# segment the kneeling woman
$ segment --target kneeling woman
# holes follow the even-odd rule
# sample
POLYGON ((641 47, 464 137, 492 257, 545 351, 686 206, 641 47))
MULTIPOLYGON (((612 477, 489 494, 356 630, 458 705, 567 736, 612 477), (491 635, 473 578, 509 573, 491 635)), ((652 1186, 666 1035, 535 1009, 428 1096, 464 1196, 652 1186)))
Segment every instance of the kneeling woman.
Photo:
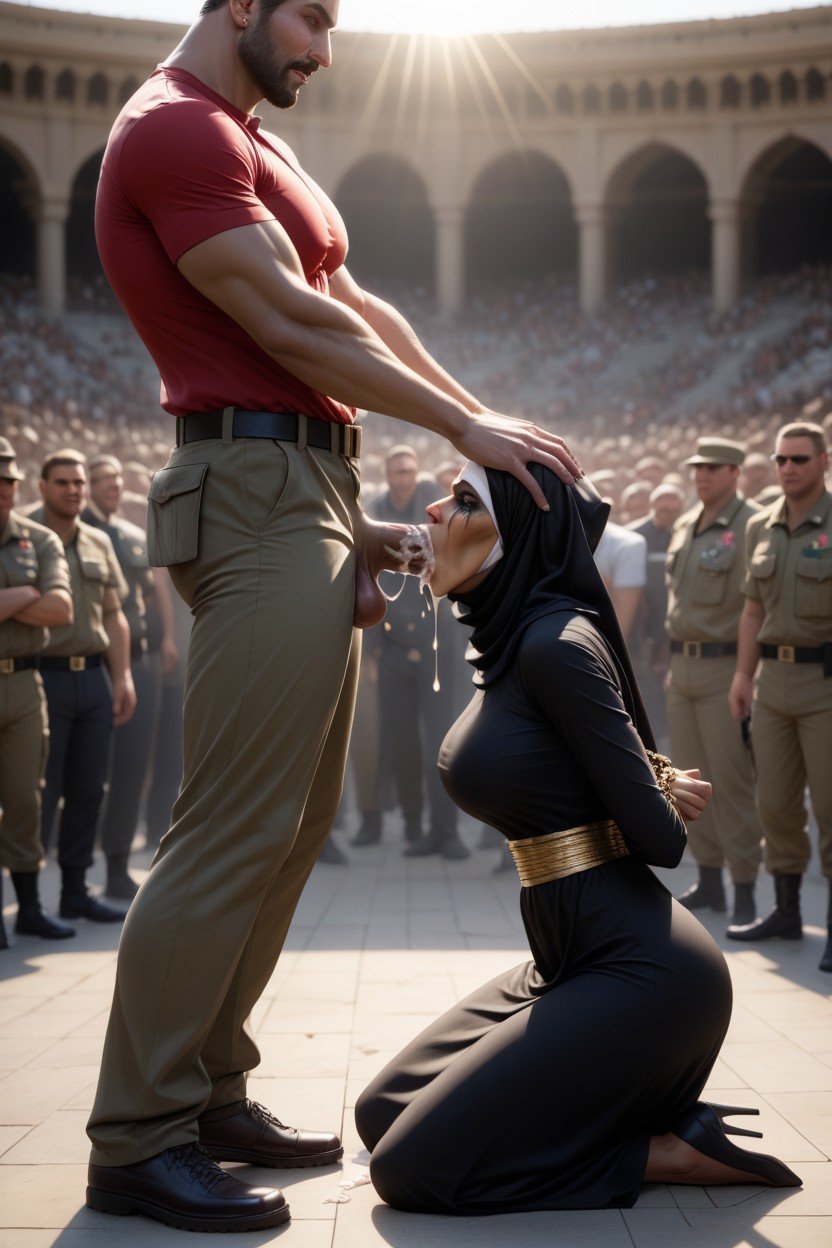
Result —
POLYGON ((533 958, 472 994, 421 1034, 363 1091, 355 1111, 360 1136, 372 1154, 370 1176, 381 1197, 397 1209, 463 1215, 582 1208, 630 1207, 645 1181, 702 1184, 753 1182, 796 1186, 801 1180, 777 1160, 735 1148, 725 1137, 727 1108, 698 1101, 729 1025, 732 993, 726 962, 708 933, 665 889, 647 865, 675 867, 687 840, 681 816, 696 818, 711 790, 695 773, 678 773, 644 751, 654 744, 618 626, 592 557, 608 511, 588 485, 566 488, 546 469, 534 468, 551 508, 543 513, 514 477, 468 464, 447 499, 428 508, 436 565, 430 584, 437 595, 448 593, 472 634, 469 658, 476 669, 474 699, 446 737, 439 759, 446 787, 458 806, 506 835, 522 880, 521 911, 533 958))

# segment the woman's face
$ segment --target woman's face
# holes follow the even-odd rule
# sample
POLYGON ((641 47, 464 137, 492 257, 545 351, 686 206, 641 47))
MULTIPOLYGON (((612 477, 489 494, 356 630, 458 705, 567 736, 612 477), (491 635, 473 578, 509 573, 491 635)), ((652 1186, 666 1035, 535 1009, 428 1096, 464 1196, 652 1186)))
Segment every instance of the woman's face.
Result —
POLYGON ((452 592, 465 592, 474 588, 487 574, 478 571, 496 543, 498 536, 496 526, 476 491, 464 481, 454 484, 451 495, 430 505, 427 509, 430 536, 435 556, 435 567, 428 583, 437 598, 452 592))

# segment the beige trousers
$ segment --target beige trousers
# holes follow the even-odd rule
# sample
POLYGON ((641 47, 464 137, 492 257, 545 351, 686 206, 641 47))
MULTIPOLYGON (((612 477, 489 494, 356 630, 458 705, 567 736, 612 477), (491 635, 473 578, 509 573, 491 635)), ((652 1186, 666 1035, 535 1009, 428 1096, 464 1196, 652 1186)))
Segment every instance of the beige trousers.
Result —
POLYGON ((803 874, 811 855, 805 797, 807 783, 819 831, 819 854, 822 873, 832 879, 832 679, 824 679, 821 664, 790 665, 773 660, 763 660, 756 684, 752 712, 752 731, 758 771, 758 808, 766 839, 765 864, 769 873, 803 874))
POLYGON ((198 1140, 198 1113, 244 1098, 247 1074, 260 1060, 246 1020, 270 979, 303 886, 330 829, 341 795, 360 654, 359 635, 352 628, 354 593, 353 525, 357 479, 348 461, 334 453, 266 441, 200 442, 174 450, 151 512, 151 529, 161 530, 171 559, 189 550, 198 513, 199 556, 170 568, 174 584, 195 615, 187 668, 184 716, 184 780, 170 829, 125 922, 98 1090, 88 1130, 97 1164, 116 1166, 144 1160, 171 1146, 198 1140), (190 483, 201 479, 198 465, 208 465, 200 500, 190 483))
POLYGON ((0 818, 0 866, 16 872, 35 872, 39 870, 43 853, 40 831, 41 796, 49 739, 48 713, 40 675, 34 669, 0 676, 0 818))
POLYGON ((734 658, 696 659, 674 654, 671 661, 667 706, 673 761, 681 769, 700 768, 703 777, 713 785, 712 801, 699 820, 688 825, 688 837, 692 854, 699 866, 720 868, 727 863, 735 883, 753 883, 761 860, 762 830, 757 816, 751 755, 742 740, 741 727, 730 715, 727 699, 735 664, 734 658))

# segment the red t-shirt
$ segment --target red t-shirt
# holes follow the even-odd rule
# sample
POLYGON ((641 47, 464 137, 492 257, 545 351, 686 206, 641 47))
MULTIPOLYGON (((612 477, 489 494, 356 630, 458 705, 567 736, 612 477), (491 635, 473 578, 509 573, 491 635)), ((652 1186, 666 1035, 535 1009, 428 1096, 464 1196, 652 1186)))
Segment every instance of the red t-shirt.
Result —
POLYGON ((354 415, 351 409, 308 387, 273 360, 238 324, 190 285, 175 266, 186 251, 214 235, 250 224, 276 219, 288 233, 299 255, 309 286, 328 295, 328 277, 344 263, 348 243, 343 221, 329 198, 301 169, 290 148, 274 136, 260 132, 260 120, 239 110, 188 72, 160 66, 133 97, 114 123, 103 161, 96 205, 96 236, 103 265, 113 289, 160 370, 162 407, 175 416, 233 406, 249 410, 290 411, 347 424, 354 415))

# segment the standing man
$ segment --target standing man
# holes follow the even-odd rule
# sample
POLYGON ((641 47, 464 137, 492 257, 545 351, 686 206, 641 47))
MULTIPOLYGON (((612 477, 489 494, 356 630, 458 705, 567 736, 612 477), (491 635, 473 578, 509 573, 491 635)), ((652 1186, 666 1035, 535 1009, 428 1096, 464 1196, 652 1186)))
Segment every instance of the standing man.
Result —
POLYGON ((668 600, 667 628, 670 636, 671 661, 668 679, 667 704, 673 758, 684 768, 696 767, 713 786, 713 800, 703 818, 689 828, 689 844, 699 869, 699 881, 678 899, 690 910, 708 907, 722 913, 726 908, 721 869, 727 862, 734 886, 732 924, 750 923, 755 916, 754 887, 761 857, 762 834, 756 812, 752 756, 740 725, 732 717, 727 704, 736 658, 739 621, 743 608, 744 552, 746 526, 759 509, 736 493, 745 449, 736 442, 710 436, 699 440, 696 453, 684 462, 692 468, 699 505, 679 519, 667 552, 668 600))
MULTIPOLYGON (((38 662, 49 636, 48 628, 69 625, 73 619, 69 572, 61 545, 52 532, 13 511, 22 474, 18 469, 14 449, 7 439, 0 437, 0 810, 0 881, 3 867, 9 869, 19 904, 15 932, 53 940, 74 937, 75 930, 45 915, 38 896, 38 879, 43 852, 40 833, 41 791, 49 739, 48 716, 38 662)), ((2 920, 2 887, 0 883, 0 949, 8 947, 2 920)))
POLYGON ((176 649, 172 636, 172 610, 160 616, 163 632, 159 646, 150 654, 147 643, 146 599, 153 592, 154 576, 148 564, 146 532, 118 514, 124 488, 121 462, 112 455, 98 455, 89 462, 89 501, 81 516, 85 523, 108 533, 129 591, 122 607, 130 632, 130 667, 137 700, 136 711, 127 722, 114 730, 110 761, 108 794, 100 827, 101 845, 107 861, 106 894, 113 899, 131 901, 139 887, 128 872, 129 857, 138 821, 141 796, 148 773, 160 698, 162 663, 175 663, 176 649))
POLYGON ((649 513, 646 518, 629 523, 629 530, 644 537, 647 547, 646 587, 635 622, 630 647, 635 672, 660 749, 667 751, 668 728, 664 684, 668 668, 668 646, 665 624, 667 612, 667 589, 665 579, 665 562, 673 528, 684 510, 685 496, 682 488, 669 481, 656 486, 649 495, 649 513))
POLYGON ((354 629, 359 436, 352 407, 378 411, 440 433, 464 456, 515 473, 543 507, 546 500, 527 467, 536 459, 570 482, 581 469, 555 436, 485 409, 429 356, 406 321, 389 305, 359 289, 344 266, 348 242, 341 217, 282 140, 263 131, 251 111, 264 98, 286 109, 329 63, 339 0, 206 0, 198 20, 116 119, 104 159, 96 208, 97 241, 109 280, 161 371, 163 407, 176 419, 176 450, 150 487, 150 564, 171 567, 175 587, 194 611, 184 716, 184 777, 169 833, 126 922, 98 1092, 89 1126, 93 1147, 87 1202, 123 1214, 138 1210, 179 1226, 232 1231, 277 1225, 289 1217, 280 1191, 248 1187, 211 1164, 197 1140, 216 1158, 296 1165, 323 1164, 341 1156, 338 1137, 295 1132, 246 1099, 246 1076, 260 1058, 246 1020, 270 977, 303 886, 328 832, 340 798, 360 647, 354 629))
MULTIPOLYGON (((437 764, 439 749, 456 713, 456 676, 453 651, 440 646, 437 657, 433 648, 436 633, 434 612, 428 613, 419 582, 408 576, 400 594, 389 605, 386 618, 368 640, 377 662, 382 765, 389 764, 404 818, 407 857, 421 857, 439 854, 452 861, 467 858, 470 854, 457 832, 458 810, 444 789, 437 764), (422 825, 425 794, 428 800, 430 827, 426 836, 422 825), (433 688, 438 658, 439 690, 433 688)), ((376 520, 414 525, 424 521, 426 507, 437 498, 434 479, 420 479, 417 452, 407 444, 393 447, 386 456, 387 489, 367 509, 376 520)))
POLYGON ((92 864, 96 830, 104 792, 113 726, 128 721, 135 708, 135 693, 129 666, 129 629, 120 604, 128 592, 108 536, 79 520, 86 496, 85 457, 69 449, 49 455, 43 464, 40 486, 43 505, 32 515, 60 537, 69 568, 74 612, 73 622, 51 630, 50 641, 40 661, 49 714, 50 746, 42 813, 42 840, 48 849, 60 798, 65 799, 58 834, 58 856, 62 877, 60 913, 63 918, 85 918, 95 922, 120 922, 125 916, 89 894, 84 877, 92 864))
POLYGON ((776 906, 768 915, 749 925, 730 927, 728 937, 743 942, 779 937, 798 940, 802 935, 800 892, 802 877, 811 856, 804 796, 807 781, 818 828, 821 871, 831 883, 828 919, 829 938, 819 968, 832 973, 832 497, 824 484, 829 460, 823 428, 803 422, 786 425, 779 431, 774 458, 784 498, 761 512, 748 525, 745 604, 740 622, 738 661, 730 692, 730 708, 737 721, 750 715, 758 775, 758 809, 765 837, 765 864, 774 879, 776 906))

